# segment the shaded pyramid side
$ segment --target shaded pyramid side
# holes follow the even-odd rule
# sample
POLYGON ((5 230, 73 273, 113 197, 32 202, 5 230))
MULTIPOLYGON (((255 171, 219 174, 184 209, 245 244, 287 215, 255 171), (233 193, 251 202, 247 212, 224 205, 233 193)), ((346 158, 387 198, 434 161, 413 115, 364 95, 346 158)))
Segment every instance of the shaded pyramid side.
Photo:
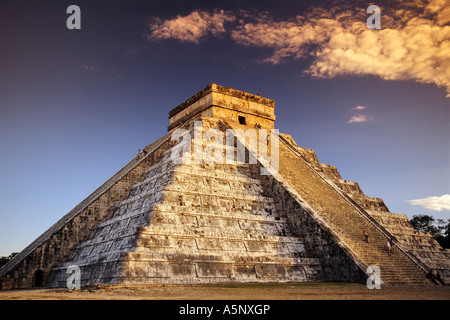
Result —
POLYGON ((331 228, 346 245, 367 265, 376 265, 381 268, 382 280, 388 284, 425 285, 430 283, 425 277, 426 268, 415 256, 405 251, 390 233, 386 230, 372 217, 346 197, 339 189, 304 160, 302 156, 293 148, 292 144, 281 137, 280 142, 280 168, 279 173, 311 207, 331 228), (386 243, 388 238, 393 238, 396 244, 390 257, 386 251, 386 243), (365 230, 370 236, 370 243, 365 243, 362 234, 365 230))
MULTIPOLYGON (((261 177, 259 164, 175 164, 170 158, 171 150, 167 150, 163 159, 148 169, 143 180, 133 186, 128 197, 113 208, 109 219, 96 226, 89 240, 81 242, 73 249, 68 261, 53 268, 49 280, 49 286, 66 286, 67 275, 66 270, 71 265, 80 266, 82 285, 97 284, 189 283, 234 282, 328 281, 363 281, 364 275, 356 264, 332 239, 274 179, 269 183, 261 177), (301 228, 293 230, 290 215, 303 223, 301 228)), ((223 130, 218 120, 202 118, 203 130, 214 127, 223 130)), ((192 131, 192 121, 188 128, 192 131)))
POLYGON ((323 177, 328 183, 332 185, 351 201, 353 205, 367 213, 389 233, 402 246, 404 250, 410 253, 420 261, 426 267, 434 272, 440 272, 443 279, 449 284, 450 279, 448 275, 450 271, 450 249, 445 249, 428 233, 416 231, 405 214, 391 213, 382 199, 365 195, 357 182, 342 179, 336 167, 332 165, 323 164, 319 162, 315 153, 312 149, 303 148, 298 146, 292 137, 286 134, 280 134, 286 143, 297 152, 299 156, 309 164, 313 170, 323 177))

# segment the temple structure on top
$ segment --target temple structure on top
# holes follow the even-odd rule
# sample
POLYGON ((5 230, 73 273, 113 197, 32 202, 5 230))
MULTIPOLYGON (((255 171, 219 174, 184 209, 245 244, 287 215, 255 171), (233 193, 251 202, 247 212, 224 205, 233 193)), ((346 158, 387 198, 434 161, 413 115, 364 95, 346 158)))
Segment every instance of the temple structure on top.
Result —
POLYGON ((210 84, 204 89, 169 112, 169 125, 168 130, 170 131, 178 127, 189 120, 198 117, 211 117, 227 121, 236 122, 242 125, 252 127, 257 123, 268 130, 274 128, 275 115, 274 111, 275 107, 275 101, 252 94, 214 84, 210 84))

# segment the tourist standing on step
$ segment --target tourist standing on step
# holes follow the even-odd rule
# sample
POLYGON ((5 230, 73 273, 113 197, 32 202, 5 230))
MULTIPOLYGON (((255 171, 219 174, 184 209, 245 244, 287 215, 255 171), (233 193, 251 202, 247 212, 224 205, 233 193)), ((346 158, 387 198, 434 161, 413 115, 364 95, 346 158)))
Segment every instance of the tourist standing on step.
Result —
POLYGON ((391 255, 392 241, 391 239, 388 239, 386 244, 389 257, 391 255))
POLYGON ((368 237, 369 239, 369 235, 365 232, 367 231, 363 231, 363 235, 365 239, 366 242, 368 243, 369 242, 368 237))

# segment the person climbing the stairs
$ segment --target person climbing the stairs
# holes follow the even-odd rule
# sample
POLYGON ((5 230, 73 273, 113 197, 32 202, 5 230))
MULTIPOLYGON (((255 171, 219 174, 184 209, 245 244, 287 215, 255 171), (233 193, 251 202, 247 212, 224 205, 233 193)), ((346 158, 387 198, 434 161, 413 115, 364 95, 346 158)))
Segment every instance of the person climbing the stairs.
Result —
POLYGON ((392 245, 392 241, 389 237, 387 240, 386 246, 387 246, 388 255, 390 256, 391 254, 392 245))
POLYGON ((369 236, 366 231, 363 231, 363 235, 365 239, 366 242, 369 243, 369 239, 368 241, 369 237, 369 236))

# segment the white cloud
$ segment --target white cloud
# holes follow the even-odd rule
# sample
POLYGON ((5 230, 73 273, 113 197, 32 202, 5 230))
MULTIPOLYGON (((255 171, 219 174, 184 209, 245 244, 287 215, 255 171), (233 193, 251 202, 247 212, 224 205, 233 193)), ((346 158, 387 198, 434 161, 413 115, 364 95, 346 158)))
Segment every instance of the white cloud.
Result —
POLYGON ((419 199, 413 200, 409 200, 410 204, 423 207, 427 209, 435 211, 450 210, 450 194, 446 194, 444 195, 439 197, 435 196, 419 199))
POLYGON ((408 80, 412 79, 424 83, 433 83, 440 87, 445 87, 450 98, 450 26, 441 27, 429 20, 413 19, 404 26, 393 28, 388 28, 376 31, 367 29, 360 23, 356 23, 350 27, 339 27, 329 34, 329 38, 315 54, 316 59, 306 72, 317 78, 330 78, 340 75, 374 75, 386 80, 408 80))
POLYGON ((352 107, 352 111, 357 110, 365 110, 367 107, 359 105, 357 106, 353 108, 352 107))
POLYGON ((365 115, 358 114, 353 116, 352 116, 350 120, 348 120, 348 123, 362 123, 370 121, 371 119, 365 115))

